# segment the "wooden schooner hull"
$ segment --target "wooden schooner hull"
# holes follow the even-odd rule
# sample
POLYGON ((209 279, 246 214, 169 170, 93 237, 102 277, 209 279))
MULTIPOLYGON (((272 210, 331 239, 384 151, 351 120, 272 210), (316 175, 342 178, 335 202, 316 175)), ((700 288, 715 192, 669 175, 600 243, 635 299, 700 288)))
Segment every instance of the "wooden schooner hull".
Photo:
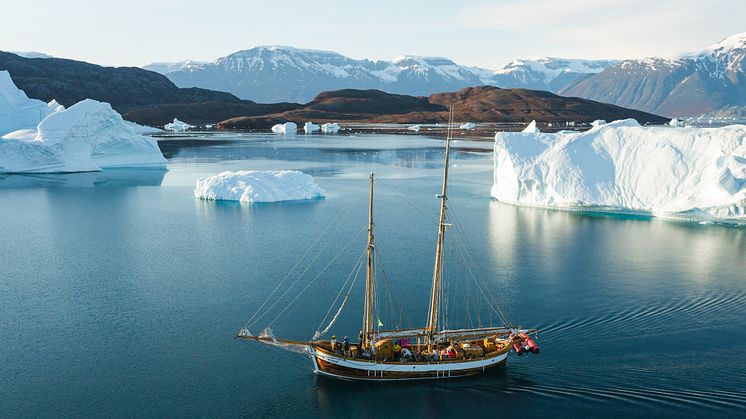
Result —
POLYGON ((508 355, 508 350, 498 351, 476 359, 423 362, 390 362, 356 359, 336 355, 314 347, 311 356, 314 366, 314 372, 321 375, 342 379, 378 381, 428 379, 449 378, 469 376, 482 373, 490 369, 504 364, 508 355))

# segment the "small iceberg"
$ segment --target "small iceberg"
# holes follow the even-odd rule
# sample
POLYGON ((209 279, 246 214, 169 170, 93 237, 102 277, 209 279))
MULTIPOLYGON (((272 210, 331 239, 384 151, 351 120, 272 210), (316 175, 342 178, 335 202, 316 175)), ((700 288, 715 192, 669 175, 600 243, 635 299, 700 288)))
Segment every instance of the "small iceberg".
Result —
POLYGON ((680 128, 685 126, 685 122, 676 118, 670 119, 669 126, 673 127, 680 128))
POLYGON ((468 123, 461 124, 459 128, 465 130, 471 130, 475 128, 476 126, 476 124, 472 122, 466 122, 468 123))
POLYGON ((592 127, 597 127, 608 124, 607 123, 607 121, 602 119, 596 119, 598 120, 594 120, 591 124, 592 127))
POLYGON ((274 125, 271 129, 273 133, 288 135, 297 134, 297 125, 292 122, 286 122, 283 124, 278 124, 274 125))
POLYGON ((540 133, 540 130, 538 128, 535 120, 531 120, 533 121, 525 128, 520 132, 525 133, 532 133, 537 134, 535 133, 540 133))
POLYGON ((413 126, 409 126, 408 129, 409 131, 418 132, 421 130, 421 126, 419 125, 411 125, 413 126))
POLYGON ((311 133, 319 131, 320 129, 319 125, 317 125, 312 122, 306 122, 304 125, 304 132, 307 134, 311 134, 311 133))
POLYGON ((236 172, 226 171, 217 175, 198 179, 195 186, 194 195, 197 199, 236 201, 243 203, 276 202, 280 201, 320 199, 325 197, 326 192, 317 185, 313 177, 298 171, 287 170, 277 171, 248 171, 244 170, 236 172))
POLYGON ((325 123, 321 125, 321 129, 322 133, 327 134, 335 134, 339 132, 341 128, 337 123, 325 123))
POLYGON ((97 171, 108 168, 133 167, 146 166, 164 168, 166 163, 155 139, 136 134, 109 104, 86 99, 65 110, 48 115, 35 129, 25 129, 12 132, 0 137, 0 172, 9 173, 51 173, 97 171))
POLYGON ((188 131, 186 130, 196 127, 185 122, 181 121, 176 118, 174 118, 173 122, 169 123, 164 126, 164 129, 168 131, 179 132, 188 131))
POLYGON ((742 223, 746 221, 746 126, 734 125, 718 128, 694 128, 642 127, 633 119, 613 122, 584 132, 566 133, 496 133, 494 149, 494 182, 490 194, 500 201, 517 204, 567 209, 649 214, 654 216, 742 223))

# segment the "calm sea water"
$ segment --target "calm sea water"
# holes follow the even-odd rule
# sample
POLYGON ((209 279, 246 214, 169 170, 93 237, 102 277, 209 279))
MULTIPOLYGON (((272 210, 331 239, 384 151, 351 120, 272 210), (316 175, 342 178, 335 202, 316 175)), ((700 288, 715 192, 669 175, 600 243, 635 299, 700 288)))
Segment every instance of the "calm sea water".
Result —
MULTIPOLYGON (((169 160, 169 171, 120 171, 68 175, 0 176, 0 416, 153 416, 158 417, 309 416, 404 417, 469 415, 566 416, 744 416, 746 409, 746 229, 655 220, 597 216, 502 205, 490 199, 491 167, 490 143, 457 142, 453 160, 450 204, 469 240, 470 254, 511 321, 540 329, 541 355, 510 357, 506 368, 477 378, 395 384, 340 382, 313 375, 308 359, 232 338, 317 238, 335 234, 295 290, 317 280, 271 325, 278 336, 310 339, 364 246, 368 173, 377 173, 376 216, 378 246, 391 290, 415 326, 425 322, 434 247, 437 201, 443 154, 441 140, 405 136, 276 137, 259 135, 198 136, 160 143, 169 160), (196 177, 237 169, 297 169, 313 175, 330 194, 326 200, 250 205, 196 201, 191 194, 196 177), (317 276, 337 253, 342 255, 317 276)), ((334 330, 337 335, 357 335, 361 314, 359 285, 334 330)), ((455 320, 469 299, 450 301, 455 320)), ((276 310, 251 329, 256 333, 276 316, 276 310)), ((385 323, 400 322, 392 315, 382 316, 385 323)), ((488 316, 481 306, 471 306, 478 313, 488 316)))

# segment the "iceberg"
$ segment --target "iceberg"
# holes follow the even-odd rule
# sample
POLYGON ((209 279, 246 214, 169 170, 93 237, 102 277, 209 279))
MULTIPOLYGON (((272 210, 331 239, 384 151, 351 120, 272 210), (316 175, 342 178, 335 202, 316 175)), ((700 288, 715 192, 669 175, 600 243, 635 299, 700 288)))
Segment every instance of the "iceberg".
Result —
POLYGON ((173 122, 169 123, 164 126, 164 129, 168 131, 178 132, 182 132, 190 129, 196 127, 185 122, 181 121, 176 118, 174 118, 173 122))
POLYGON ((7 71, 0 71, 0 135, 15 131, 21 129, 26 129, 35 127, 45 118, 49 115, 59 111, 64 110, 64 106, 60 105, 55 99, 47 103, 40 100, 28 98, 24 91, 17 88, 7 71))
POLYGON ((676 118, 674 118, 669 121, 669 126, 678 128, 683 127, 685 126, 685 122, 676 118))
POLYGON ((278 124, 274 125, 271 129, 273 133, 283 134, 283 135, 287 134, 289 135, 296 134, 297 130, 297 125, 292 122, 286 122, 283 124, 278 124))
POLYGON ((516 204, 571 209, 633 213, 672 218, 697 219, 740 223, 746 221, 746 126, 734 125, 718 128, 695 128, 643 127, 633 120, 623 120, 596 127, 581 133, 496 133, 494 149, 494 182, 490 195, 501 201, 516 204))
POLYGON ((337 123, 325 123, 321 125, 321 129, 322 133, 327 134, 335 134, 339 132, 341 128, 337 123))
POLYGON ((306 122, 304 125, 304 131, 307 135, 312 133, 320 130, 320 127, 312 122, 306 122))
POLYGON ((421 128, 421 126, 419 125, 413 125, 408 127, 408 130, 415 132, 419 132, 421 128))
POLYGON ((22 129, 7 134, 0 138, 0 173, 51 173, 96 171, 108 168, 137 167, 165 167, 166 161, 154 139, 136 134, 117 112, 107 103, 86 99, 65 110, 58 111, 47 116, 33 129, 22 129))
POLYGON ((591 124, 592 127, 596 127, 607 124, 607 121, 602 119, 596 119, 598 120, 594 120, 591 124))
POLYGON ((317 185, 313 177, 298 171, 287 170, 277 171, 249 171, 244 170, 234 172, 226 171, 214 176, 197 179, 194 192, 194 196, 199 199, 237 201, 244 203, 274 202, 281 201, 319 199, 325 197, 326 192, 317 185))
POLYGON ((476 124, 472 122, 466 122, 468 123, 461 124, 459 128, 465 130, 470 130, 475 128, 476 126, 476 124))
POLYGON ((525 128, 520 132, 524 133, 540 133, 540 131, 538 128, 535 120, 531 120, 533 121, 525 128))

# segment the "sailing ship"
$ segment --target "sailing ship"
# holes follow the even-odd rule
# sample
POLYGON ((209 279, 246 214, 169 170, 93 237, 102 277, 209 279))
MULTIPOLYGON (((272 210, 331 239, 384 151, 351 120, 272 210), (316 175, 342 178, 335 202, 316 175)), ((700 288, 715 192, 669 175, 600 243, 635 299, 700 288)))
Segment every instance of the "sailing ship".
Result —
POLYGON ((450 150, 452 135, 452 109, 445 144, 445 160, 441 192, 438 196, 440 203, 437 240, 427 321, 425 327, 388 330, 380 330, 380 319, 376 323, 375 304, 376 285, 374 261, 375 243, 373 212, 374 174, 369 176, 369 196, 366 256, 366 269, 362 327, 358 343, 338 342, 335 337, 324 341, 319 337, 327 332, 339 315, 349 295, 349 291, 335 316, 323 332, 317 332, 309 342, 277 338, 268 326, 261 334, 255 336, 245 327, 240 330, 236 337, 307 355, 311 359, 314 373, 339 379, 387 381, 393 380, 434 379, 475 375, 504 364, 511 350, 520 355, 527 353, 539 353, 535 329, 525 329, 507 324, 475 328, 445 329, 439 326, 443 287, 444 241, 447 229, 451 224, 446 223, 447 196, 450 150))

